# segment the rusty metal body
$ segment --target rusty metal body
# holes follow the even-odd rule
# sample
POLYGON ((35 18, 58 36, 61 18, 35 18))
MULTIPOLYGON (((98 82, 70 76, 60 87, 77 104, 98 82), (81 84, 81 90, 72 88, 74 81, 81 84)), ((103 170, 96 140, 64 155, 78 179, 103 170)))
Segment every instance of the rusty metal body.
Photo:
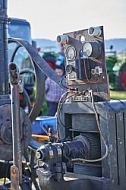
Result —
MULTIPOLYGON (((76 162, 72 162, 71 156, 67 154, 69 158, 71 163, 72 169, 71 171, 68 170, 69 168, 67 163, 64 176, 61 181, 56 181, 54 173, 55 169, 51 169, 52 174, 49 180, 42 169, 42 163, 40 163, 39 168, 38 174, 40 182, 41 189, 46 188, 50 190, 57 189, 67 189, 71 187, 75 190, 81 189, 92 190, 124 190, 126 187, 126 173, 125 175, 126 167, 126 159, 125 161, 126 154, 125 150, 126 140, 126 126, 125 122, 126 118, 126 101, 107 101, 105 102, 96 102, 95 104, 96 110, 98 114, 100 124, 100 128, 106 143, 108 147, 108 153, 106 157, 102 160, 98 162, 94 162, 90 161, 88 162, 77 159, 76 162)), ((95 113, 93 108, 92 103, 86 102, 67 102, 63 104, 60 114, 60 121, 62 121, 62 125, 60 122, 58 125, 59 131, 59 135, 60 139, 64 139, 68 136, 73 141, 75 137, 81 135, 87 138, 90 144, 90 159, 94 153, 97 157, 97 159, 101 158, 105 155, 106 149, 104 143, 99 135, 97 124, 95 118, 95 113), (96 155, 97 151, 101 154, 96 155), (97 135, 100 137, 96 140, 97 135)), ((63 160, 61 163, 66 162, 62 154, 61 156, 57 157, 57 163, 59 158, 63 160)), ((76 146, 73 146, 73 151, 77 153, 76 146)), ((46 159, 42 161, 47 163, 46 159)), ((50 161, 51 160, 55 159, 50 157, 50 161)), ((56 147, 56 144, 53 145, 56 147)), ((65 142, 67 143, 67 139, 65 142)))
MULTIPOLYGON (((19 93, 19 79, 20 81, 19 71, 17 67, 14 63, 10 63, 9 68, 10 75, 11 93, 11 110, 12 120, 12 124, 13 148, 13 165, 11 168, 11 184, 13 184, 13 181, 17 180, 17 188, 20 186, 18 185, 22 183, 22 157, 21 142, 22 130, 19 129, 21 129, 20 120, 20 116, 19 93), (14 174, 16 175, 13 175, 14 174)), ((29 123, 29 127, 30 129, 30 125, 29 123)), ((29 136, 30 138, 30 135, 29 136)), ((29 140, 30 142, 30 139, 29 140)))
MULTIPOLYGON (((32 189, 32 183, 35 187, 38 190, 40 189, 36 180, 37 175, 36 174, 36 165, 32 157, 30 165, 28 164, 29 160, 26 152, 28 147, 33 150, 37 149, 41 144, 34 142, 31 138, 31 124, 38 115, 40 111, 44 96, 44 71, 47 76, 49 76, 59 84, 61 80, 56 74, 48 65, 38 54, 32 46, 27 42, 23 40, 7 39, 7 25, 9 20, 7 16, 7 0, 0 0, 0 65, 1 63, 0 72, 0 131, 0 166, 3 170, 0 170, 0 178, 10 178, 10 169, 14 162, 14 167, 17 167, 16 171, 19 171, 19 184, 21 189, 32 189), (17 46, 12 57, 13 60, 17 50, 22 46, 27 50, 33 61, 35 71, 36 83, 36 97, 34 106, 29 115, 27 115, 23 109, 19 107, 18 90, 18 86, 17 82, 9 80, 14 84, 11 84, 12 89, 11 90, 11 97, 10 95, 8 67, 8 40, 10 44, 12 42, 17 43, 17 46), (23 163, 21 157, 24 156, 26 163, 23 163)), ((6 184, 0 186, 1 189, 10 189, 10 183, 6 184)), ((15 183, 16 175, 12 183, 12 187, 15 183)), ((35 155, 35 153, 32 154, 35 155)))
POLYGON ((104 46, 103 27, 92 27, 85 30, 68 33, 58 37, 58 41, 64 44, 66 61, 66 67, 67 81, 69 88, 68 92, 61 97, 57 111, 57 126, 59 138, 59 141, 51 144, 41 146, 37 151, 38 167, 37 173, 39 178, 41 189, 52 190, 66 190, 70 188, 74 190, 124 190, 126 187, 126 153, 125 149, 126 143, 126 101, 110 101, 105 62, 104 55, 104 46), (85 37, 85 41, 81 42, 82 35, 85 37), (82 143, 80 145, 78 141, 75 141, 77 137, 82 143), (100 43, 97 47, 96 43, 100 43), (94 42, 96 46, 92 45, 94 42))
MULTIPOLYGON (((7 13, 7 0, 0 0, 0 56, 0 119, 0 159, 7 162, 0 162, 0 177, 10 178, 10 167, 11 169, 11 189, 19 190, 19 185, 22 190, 32 189, 32 182, 36 189, 55 190, 66 190, 70 188, 74 190, 124 190, 126 187, 126 153, 125 149, 126 145, 126 101, 109 101, 109 92, 106 71, 104 51, 104 41, 103 26, 86 29, 65 34, 58 37, 58 41, 63 44, 65 50, 68 91, 60 100, 57 112, 58 141, 41 146, 32 140, 30 142, 31 134, 31 124, 39 112, 40 105, 38 104, 42 101, 41 92, 43 97, 44 87, 43 77, 41 78, 42 71, 44 73, 63 88, 67 88, 62 85, 62 78, 58 77, 55 73, 28 43, 23 40, 10 39, 11 42, 16 41, 18 45, 17 49, 21 46, 25 47, 28 52, 32 57, 37 75, 37 80, 41 83, 37 83, 37 88, 36 103, 32 113, 29 117, 19 106, 18 95, 18 80, 17 69, 14 64, 14 70, 11 66, 10 80, 11 84, 11 100, 9 93, 8 68, 7 43, 7 24, 8 20, 7 13), (36 165, 32 162, 32 166, 25 165, 22 168, 23 163, 20 156, 25 155, 26 162, 29 161, 25 154, 28 145, 32 150, 37 151, 38 166, 37 173, 39 178, 40 188, 36 181, 36 165), (22 174, 25 176, 23 180, 22 174), (81 39, 84 37, 84 41, 81 39)), ((3 184, 0 188, 6 190, 10 189, 10 184, 3 184)))
MULTIPOLYGON (((16 65, 11 65, 10 70, 11 70, 10 74, 11 90, 11 98, 10 95, 9 81, 8 64, 8 48, 7 29, 7 25, 9 20, 7 16, 7 0, 0 0, 0 66, 0 121, 0 164, 1 168, 0 173, 0 178, 5 178, 12 179, 12 184, 11 189, 19 189, 19 184, 22 189, 31 189, 32 180, 26 176, 27 180, 22 178, 22 170, 25 177, 26 174, 23 172, 26 172, 26 166, 22 168, 23 163, 22 162, 22 156, 26 157, 26 151, 28 147, 29 143, 31 139, 31 122, 28 116, 25 112, 19 105, 19 90, 18 86, 19 78, 17 69, 16 65), (10 169, 12 165, 12 174, 10 178, 10 169), (14 171, 16 171, 16 176, 14 171), (17 183, 14 182, 17 180, 17 183)), ((4 180, 4 184, 0 185, 0 189, 10 189, 10 183, 5 183, 6 180, 4 180)), ((36 176, 32 176, 35 183, 36 176)), ((36 190, 38 187, 36 184, 36 190)), ((42 77, 40 77, 41 82, 42 77)), ((42 89, 41 87, 40 85, 40 89, 42 89)))

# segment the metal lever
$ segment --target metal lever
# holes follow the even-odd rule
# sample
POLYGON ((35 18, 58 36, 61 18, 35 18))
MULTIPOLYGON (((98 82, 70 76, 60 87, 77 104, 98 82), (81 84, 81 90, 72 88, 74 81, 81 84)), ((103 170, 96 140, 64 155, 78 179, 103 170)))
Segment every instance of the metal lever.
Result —
POLYGON ((21 144, 21 139, 20 122, 20 114, 19 97, 19 85, 18 87, 19 79, 19 71, 16 64, 14 63, 10 63, 9 68, 10 75, 11 93, 11 106, 12 122, 12 126, 13 144, 13 165, 11 169, 11 190, 19 190, 19 184, 23 183, 22 182, 22 161, 21 144), (16 183, 14 182, 17 181, 16 183), (14 172, 15 170, 15 174, 14 172))

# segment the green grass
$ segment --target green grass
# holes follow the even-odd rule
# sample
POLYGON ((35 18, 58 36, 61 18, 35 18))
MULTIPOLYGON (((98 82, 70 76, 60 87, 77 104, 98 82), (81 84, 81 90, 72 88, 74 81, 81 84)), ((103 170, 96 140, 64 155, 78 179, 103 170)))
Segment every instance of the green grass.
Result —
POLYGON ((115 99, 126 100, 126 91, 118 91, 110 90, 110 99, 115 99))

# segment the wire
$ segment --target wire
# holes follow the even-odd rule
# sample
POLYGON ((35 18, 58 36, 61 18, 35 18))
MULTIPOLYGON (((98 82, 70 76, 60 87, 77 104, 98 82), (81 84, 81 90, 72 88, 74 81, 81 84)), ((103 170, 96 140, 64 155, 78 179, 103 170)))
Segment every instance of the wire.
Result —
POLYGON ((98 59, 92 58, 90 57, 89 59, 96 62, 100 64, 102 64, 102 61, 96 60, 98 59))
POLYGON ((88 90, 81 91, 83 92, 77 91, 79 90, 75 88, 73 89, 70 88, 69 91, 65 92, 61 97, 58 104, 57 113, 55 115, 59 121, 61 125, 65 128, 65 126, 61 120, 60 116, 60 112, 63 104, 66 100, 74 96, 80 95, 84 95, 87 91, 88 93, 88 90), (71 94, 71 95, 67 97, 67 96, 70 92, 71 94), (62 101, 63 99, 64 97, 64 101, 62 101), (66 99, 65 97, 66 95, 66 99))
POLYGON ((59 100, 58 107, 57 107, 57 111, 55 115, 57 117, 58 121, 60 121, 60 123, 64 127, 66 126, 62 122, 60 118, 60 112, 63 104, 66 101, 66 98, 65 97, 67 97, 68 93, 69 93, 68 91, 64 93, 63 95, 61 96, 60 100, 59 100), (65 99, 64 98, 65 98, 65 99), (63 100, 64 99, 64 100, 63 100))
POLYGON ((59 101, 57 111, 55 115, 62 126, 65 128, 65 126, 61 120, 60 115, 61 109, 64 102, 71 97, 75 95, 73 94, 69 96, 68 97, 69 91, 68 91, 64 93, 61 97, 59 101))
POLYGON ((101 161, 107 157, 109 152, 109 150, 105 140, 102 134, 102 132, 100 126, 98 115, 98 114, 95 107, 94 102, 93 93, 91 89, 90 91, 92 102, 92 104, 95 115, 97 125, 101 139, 104 144, 106 151, 104 155, 100 158, 92 160, 88 159, 77 158, 70 160, 73 162, 97 162, 101 161))
MULTIPOLYGON (((73 162, 97 162, 101 161, 107 157, 108 155, 109 150, 105 140, 102 134, 99 121, 98 114, 95 107, 94 103, 94 99, 92 90, 89 90, 89 91, 91 95, 91 100, 93 108, 95 115, 97 125, 98 129, 101 139, 103 142, 105 146, 106 151, 104 155, 100 158, 92 160, 88 159, 77 158, 70 160, 73 162)), ((67 96, 69 93, 68 91, 64 93, 61 97, 59 101, 56 115, 63 127, 65 127, 65 126, 62 122, 60 118, 60 113, 63 103, 68 99, 73 96, 75 95, 73 94, 71 95, 67 97, 67 96)))
POLYGON ((99 81, 99 77, 96 81, 91 81, 89 80, 87 75, 86 68, 85 59, 84 61, 84 70, 86 78, 87 81, 91 84, 95 84, 99 81))

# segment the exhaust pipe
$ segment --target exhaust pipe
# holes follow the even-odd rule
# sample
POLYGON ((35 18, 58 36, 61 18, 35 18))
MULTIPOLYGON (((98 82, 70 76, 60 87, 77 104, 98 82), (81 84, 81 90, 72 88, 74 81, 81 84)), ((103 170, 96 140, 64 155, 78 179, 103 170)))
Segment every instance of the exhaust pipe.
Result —
POLYGON ((7 0, 0 0, 0 95, 4 95, 9 94, 8 76, 8 48, 7 31, 7 25, 8 21, 7 10, 7 0))

